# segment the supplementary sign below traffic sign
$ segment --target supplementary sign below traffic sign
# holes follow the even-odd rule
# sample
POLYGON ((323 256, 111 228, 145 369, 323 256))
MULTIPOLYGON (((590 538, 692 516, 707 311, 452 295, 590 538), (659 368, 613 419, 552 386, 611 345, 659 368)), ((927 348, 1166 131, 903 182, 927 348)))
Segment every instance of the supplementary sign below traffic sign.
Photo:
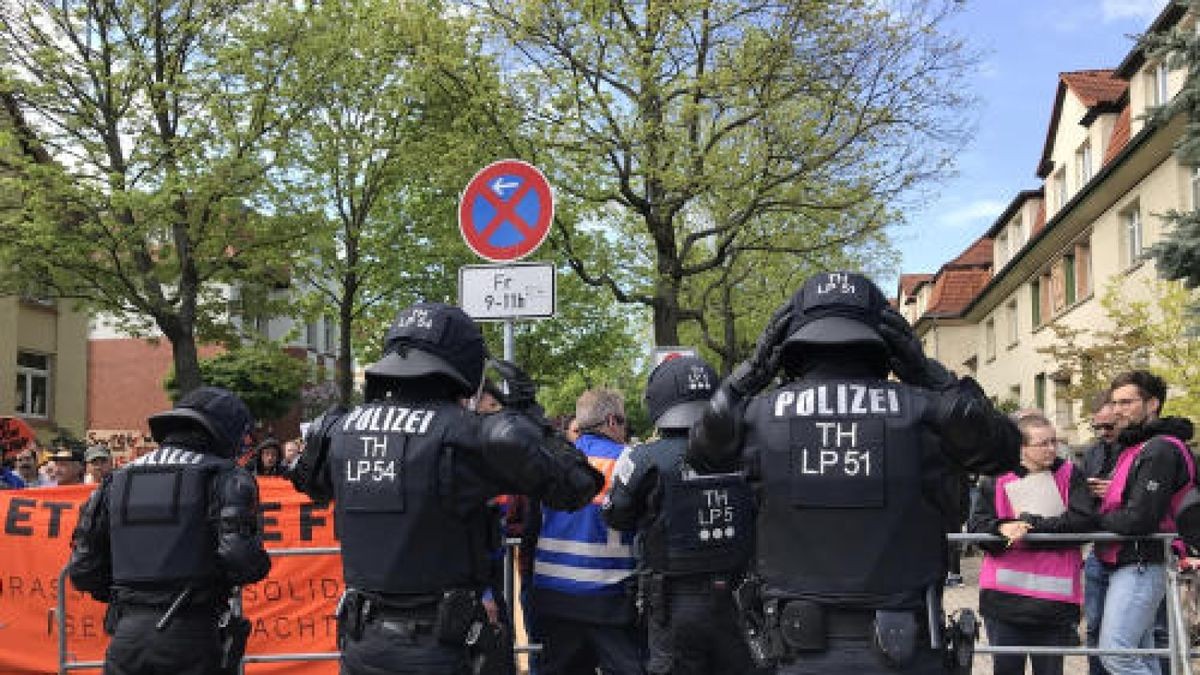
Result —
POLYGON ((546 238, 553 220, 554 202, 552 189, 543 174, 534 166, 520 160, 500 160, 481 169, 468 184, 460 200, 458 216, 460 230, 467 245, 480 257, 495 262, 507 262, 519 260, 536 250, 546 238))
POLYGON ((459 305, 468 316, 478 320, 502 320, 518 318, 551 318, 555 312, 555 275, 553 265, 546 263, 525 263, 505 265, 470 265, 461 267, 459 271, 459 305))

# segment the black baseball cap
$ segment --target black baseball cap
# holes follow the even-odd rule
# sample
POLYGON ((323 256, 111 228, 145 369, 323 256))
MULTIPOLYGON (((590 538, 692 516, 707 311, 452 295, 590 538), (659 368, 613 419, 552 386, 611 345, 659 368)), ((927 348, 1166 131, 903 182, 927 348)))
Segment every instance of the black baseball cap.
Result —
POLYGON ((644 396, 648 414, 653 424, 660 429, 687 429, 700 418, 719 381, 716 371, 701 358, 689 356, 681 356, 661 362, 650 374, 644 396))
POLYGON ((863 275, 850 272, 828 272, 811 276, 791 300, 794 310, 793 326, 784 344, 832 344, 865 343, 887 346, 877 330, 882 310, 889 302, 876 285, 863 275))
POLYGON ((366 378, 413 378, 435 375, 445 376, 460 387, 464 395, 473 395, 482 379, 486 350, 479 327, 460 308, 440 303, 420 302, 399 312, 385 336, 384 355, 365 370, 366 378))
POLYGON ((215 442, 219 453, 231 453, 240 448, 243 440, 253 425, 253 417, 243 401, 234 393, 219 387, 206 386, 195 389, 181 397, 173 409, 150 416, 147 421, 154 441, 161 443, 168 434, 177 430, 197 426, 204 430, 215 442))

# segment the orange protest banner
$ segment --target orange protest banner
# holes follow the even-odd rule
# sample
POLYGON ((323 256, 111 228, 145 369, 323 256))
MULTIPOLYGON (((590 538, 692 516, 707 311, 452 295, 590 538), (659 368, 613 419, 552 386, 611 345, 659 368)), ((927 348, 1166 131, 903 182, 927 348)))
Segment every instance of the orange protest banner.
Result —
MULTIPOLYGON (((70 538, 78 517, 78 511, 91 492, 92 485, 0 491, 0 674, 58 673, 58 629, 53 611, 60 592, 58 577, 69 556, 70 538)), ((335 652, 335 607, 342 590, 340 559, 337 555, 274 558, 270 577, 243 590, 244 614, 254 623, 247 654, 335 652)), ((268 548, 302 548, 334 546, 332 508, 317 508, 281 478, 259 479, 264 535, 268 548)), ((74 590, 67 581, 65 630, 69 661, 101 661, 109 639, 102 629, 105 606, 74 590)), ((247 664, 246 673, 336 674, 336 661, 247 664)))

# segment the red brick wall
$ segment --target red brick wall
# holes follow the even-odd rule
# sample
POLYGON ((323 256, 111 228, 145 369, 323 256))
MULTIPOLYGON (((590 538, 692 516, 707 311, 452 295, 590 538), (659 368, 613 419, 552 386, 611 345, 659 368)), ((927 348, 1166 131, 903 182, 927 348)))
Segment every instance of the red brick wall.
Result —
MULTIPOLYGON (((91 339, 88 343, 87 407, 88 411, 87 428, 103 430, 141 430, 148 434, 147 417, 152 414, 170 408, 172 404, 161 384, 172 366, 172 353, 169 341, 161 340, 156 344, 146 340, 130 338, 115 339, 91 339)), ((200 358, 209 357, 222 351, 219 346, 202 346, 199 350, 200 358)))

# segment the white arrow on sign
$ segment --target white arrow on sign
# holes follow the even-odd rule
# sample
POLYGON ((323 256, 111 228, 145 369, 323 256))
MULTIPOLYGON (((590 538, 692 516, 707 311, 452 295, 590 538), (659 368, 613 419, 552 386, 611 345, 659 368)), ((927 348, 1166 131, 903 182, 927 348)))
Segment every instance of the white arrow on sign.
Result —
POLYGON ((505 182, 503 176, 496 179, 491 185, 493 192, 503 199, 504 197, 504 190, 512 189, 518 187, 519 183, 515 181, 513 182, 505 182))

